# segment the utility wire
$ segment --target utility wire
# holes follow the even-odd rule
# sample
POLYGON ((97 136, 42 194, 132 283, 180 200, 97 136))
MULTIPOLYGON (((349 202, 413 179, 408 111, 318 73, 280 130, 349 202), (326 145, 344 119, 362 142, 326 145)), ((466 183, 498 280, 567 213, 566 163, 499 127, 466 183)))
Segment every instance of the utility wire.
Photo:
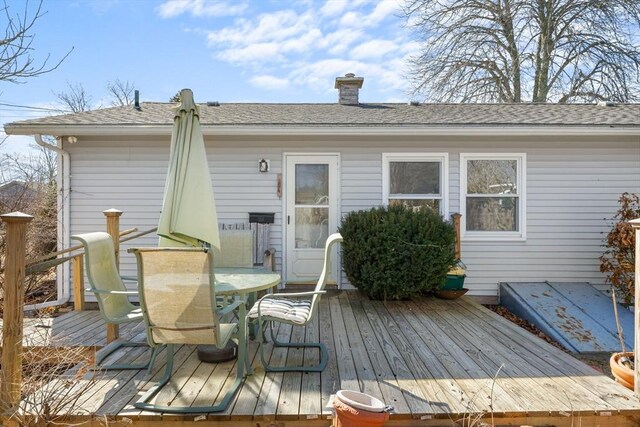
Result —
POLYGON ((0 106, 19 108, 26 109, 43 111, 56 112, 71 112, 70 110, 41 107, 30 106, 14 104, 0 102, 0 106))

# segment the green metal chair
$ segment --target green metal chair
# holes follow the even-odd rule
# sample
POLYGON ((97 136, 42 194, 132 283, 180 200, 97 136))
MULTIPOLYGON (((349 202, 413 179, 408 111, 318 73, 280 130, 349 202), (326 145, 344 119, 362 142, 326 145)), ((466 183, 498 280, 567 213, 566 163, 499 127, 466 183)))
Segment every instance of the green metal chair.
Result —
POLYGON ((266 371, 285 372, 293 371, 298 372, 322 372, 326 367, 328 360, 327 349, 323 343, 286 343, 280 342, 276 339, 273 329, 273 322, 290 324, 294 326, 303 326, 309 323, 315 316, 321 296, 326 293, 325 288, 331 269, 330 259, 333 245, 342 241, 342 237, 338 232, 329 236, 325 244, 324 257, 324 263, 322 271, 314 291, 309 292, 270 294, 264 296, 253 306, 247 315, 247 322, 257 320, 260 332, 259 350, 262 363, 266 371), (266 324, 269 325, 271 336, 274 346, 283 347, 305 347, 318 348, 320 352, 320 362, 314 366, 298 366, 290 367, 269 365, 265 358, 264 349, 265 338, 264 331, 266 324))
MULTIPOLYGON (((80 241, 84 247, 85 267, 90 286, 87 290, 93 292, 96 297, 101 315, 107 323, 120 324, 134 322, 142 322, 143 316, 141 308, 134 305, 129 301, 129 297, 138 295, 138 292, 127 290, 120 275, 116 264, 115 251, 112 238, 107 232, 95 232, 91 233, 72 235, 72 239, 80 241)), ((124 347, 147 347, 147 343, 139 343, 123 340, 116 340, 100 351, 96 360, 96 369, 109 370, 150 369, 154 361, 157 352, 153 352, 148 362, 143 364, 118 364, 102 365, 103 361, 116 351, 124 347)))
POLYGON ((215 278, 211 251, 204 248, 136 248, 128 250, 136 255, 138 267, 138 280, 141 304, 147 331, 147 339, 150 346, 154 348, 166 344, 166 363, 165 372, 159 382, 146 392, 134 406, 142 410, 170 413, 207 413, 224 411, 242 384, 248 364, 245 321, 246 311, 244 301, 238 298, 223 307, 216 306, 215 278), (158 404, 149 402, 171 379, 173 367, 174 348, 176 344, 203 345, 215 345, 222 349, 234 336, 238 342, 238 355, 235 380, 217 406, 183 407, 158 404), (238 323, 222 323, 222 319, 232 317, 227 315, 238 309, 238 323))

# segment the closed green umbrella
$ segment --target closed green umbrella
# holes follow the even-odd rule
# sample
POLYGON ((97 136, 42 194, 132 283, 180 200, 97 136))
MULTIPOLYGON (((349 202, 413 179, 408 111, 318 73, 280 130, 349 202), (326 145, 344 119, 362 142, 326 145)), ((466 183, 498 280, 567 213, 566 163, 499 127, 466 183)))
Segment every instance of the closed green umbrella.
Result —
POLYGON ((180 103, 176 108, 171 143, 169 169, 166 181, 162 210, 157 232, 160 237, 159 246, 197 246, 202 241, 220 249, 217 218, 210 173, 207 162, 206 151, 199 121, 199 110, 193 99, 193 92, 189 89, 183 89, 180 93, 180 103))

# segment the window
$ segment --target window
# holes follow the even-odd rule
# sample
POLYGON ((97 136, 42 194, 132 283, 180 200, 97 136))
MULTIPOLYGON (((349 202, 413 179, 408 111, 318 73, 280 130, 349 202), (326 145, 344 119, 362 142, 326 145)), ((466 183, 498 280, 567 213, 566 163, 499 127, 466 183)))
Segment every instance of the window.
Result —
POLYGON ((448 157, 447 153, 439 154, 413 153, 392 154, 386 153, 383 156, 383 201, 390 205, 403 204, 410 207, 418 209, 427 207, 434 210, 445 216, 448 206, 447 202, 448 174, 448 157))
POLYGON ((525 201, 526 154, 461 154, 461 206, 462 220, 461 225, 463 237, 467 240, 524 240, 526 236, 525 231, 526 218, 525 201))

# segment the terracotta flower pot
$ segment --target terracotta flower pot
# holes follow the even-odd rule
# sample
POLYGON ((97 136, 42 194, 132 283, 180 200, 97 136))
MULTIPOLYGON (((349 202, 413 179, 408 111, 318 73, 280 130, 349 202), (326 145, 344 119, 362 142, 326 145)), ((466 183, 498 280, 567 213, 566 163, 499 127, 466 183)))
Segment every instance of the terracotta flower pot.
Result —
POLYGON ((336 418, 335 427, 381 427, 389 418, 389 414, 386 412, 371 412, 352 407, 336 399, 334 402, 334 407, 336 411, 336 418))
POLYGON ((616 381, 629 389, 634 390, 634 370, 620 363, 620 359, 624 356, 632 360, 634 357, 633 352, 627 352, 625 353, 615 353, 611 356, 610 361, 610 365, 612 373, 616 381))

